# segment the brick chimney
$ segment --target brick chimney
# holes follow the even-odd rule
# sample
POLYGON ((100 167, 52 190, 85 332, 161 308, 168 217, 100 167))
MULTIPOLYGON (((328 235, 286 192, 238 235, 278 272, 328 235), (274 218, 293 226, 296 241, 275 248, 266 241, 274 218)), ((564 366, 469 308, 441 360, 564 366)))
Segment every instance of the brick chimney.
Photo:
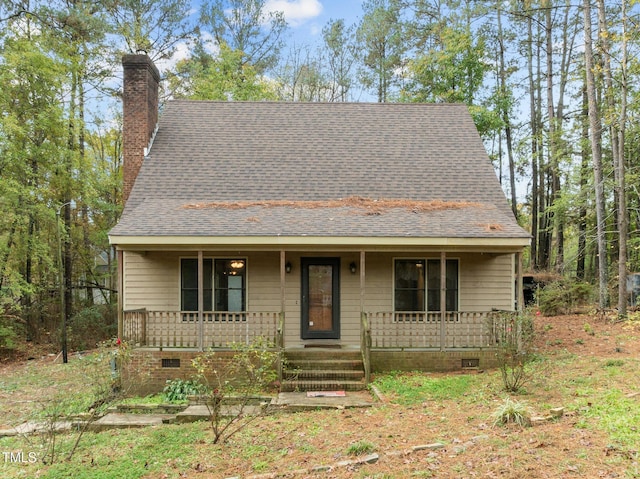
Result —
POLYGON ((145 151, 149 146, 156 127, 158 116, 158 93, 160 77, 157 68, 149 57, 145 54, 129 54, 123 56, 122 62, 124 73, 123 92, 123 200, 125 204, 128 199, 144 159, 145 151))

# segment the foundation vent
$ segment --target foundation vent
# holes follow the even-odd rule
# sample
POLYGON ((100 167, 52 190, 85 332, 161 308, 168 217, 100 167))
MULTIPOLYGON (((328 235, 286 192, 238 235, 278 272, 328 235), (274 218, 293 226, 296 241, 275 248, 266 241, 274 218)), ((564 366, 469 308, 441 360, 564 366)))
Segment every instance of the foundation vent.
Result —
POLYGON ((162 358, 162 368, 180 368, 180 359, 176 358, 162 358))
POLYGON ((461 365, 462 369, 478 369, 479 367, 479 359, 477 358, 473 358, 469 359, 462 359, 461 365))

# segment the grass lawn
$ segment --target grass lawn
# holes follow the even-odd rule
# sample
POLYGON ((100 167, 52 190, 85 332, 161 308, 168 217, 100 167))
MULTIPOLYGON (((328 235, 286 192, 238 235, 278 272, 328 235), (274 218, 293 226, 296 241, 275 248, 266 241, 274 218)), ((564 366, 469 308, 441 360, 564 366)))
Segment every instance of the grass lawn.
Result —
MULTIPOLYGON (((458 478, 481 477, 520 478, 603 478, 640 477, 639 457, 640 443, 640 327, 632 324, 607 322, 591 317, 589 316, 536 317, 537 344, 540 358, 533 366, 531 380, 521 394, 504 394, 499 373, 492 371, 468 374, 433 374, 415 373, 379 375, 374 380, 384 399, 371 408, 321 411, 274 415, 258 419, 224 444, 212 444, 212 434, 207 423, 162 426, 154 428, 85 433, 71 462, 64 459, 78 435, 70 433, 55 435, 56 461, 52 464, 42 462, 50 456, 52 435, 0 439, 0 478, 225 478, 277 473, 282 477, 309 477, 309 473, 297 472, 321 465, 334 466, 332 470, 312 477, 349 478, 458 478), (564 407, 564 417, 527 427, 494 425, 494 414, 509 398, 526 406, 535 415, 546 416, 551 408, 564 407), (337 463, 375 452, 380 457, 376 463, 335 467, 337 463), (416 450, 415 446, 442 443, 442 447, 416 450)), ((55 409, 65 413, 81 412, 92 402, 86 386, 92 381, 88 362, 74 357, 66 367, 47 359, 0 365, 0 426, 13 425, 55 409)))

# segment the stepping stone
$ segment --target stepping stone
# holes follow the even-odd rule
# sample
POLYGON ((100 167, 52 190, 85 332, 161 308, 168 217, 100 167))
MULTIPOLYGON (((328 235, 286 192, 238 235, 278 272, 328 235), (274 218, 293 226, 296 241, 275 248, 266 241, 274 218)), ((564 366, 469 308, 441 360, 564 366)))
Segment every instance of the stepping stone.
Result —
POLYGON ((143 414, 121 413, 109 413, 93 423, 89 426, 89 430, 98 432, 110 429, 125 428, 137 428, 161 425, 172 421, 176 415, 166 414, 143 414))
POLYGON ((52 424, 44 422, 28 421, 13 428, 0 430, 0 437, 7 437, 21 435, 42 433, 51 430, 51 428, 58 432, 70 430, 75 423, 71 421, 59 421, 52 424))
MULTIPOLYGON (((209 408, 205 405, 191 405, 183 411, 175 415, 175 423, 185 423, 205 420, 209 420, 211 414, 209 408)), ((223 417, 234 417, 238 415, 240 411, 240 407, 236 405, 222 406, 221 413, 223 417)), ((262 407, 258 405, 248 405, 244 407, 243 413, 247 415, 257 415, 261 413, 262 407)))

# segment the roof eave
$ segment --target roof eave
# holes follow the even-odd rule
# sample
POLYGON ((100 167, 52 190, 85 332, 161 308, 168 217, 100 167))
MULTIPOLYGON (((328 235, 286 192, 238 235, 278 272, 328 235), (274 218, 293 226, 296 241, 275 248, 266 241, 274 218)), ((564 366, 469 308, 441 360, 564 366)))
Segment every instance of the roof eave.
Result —
POLYGON ((530 238, 525 236, 511 237, 388 237, 324 236, 138 236, 122 236, 110 235, 109 239, 111 244, 121 249, 142 250, 154 250, 182 248, 192 249, 197 247, 234 250, 245 249, 278 250, 284 248, 301 247, 317 249, 323 248, 386 249, 430 248, 504 250, 519 250, 530 245, 530 238))

